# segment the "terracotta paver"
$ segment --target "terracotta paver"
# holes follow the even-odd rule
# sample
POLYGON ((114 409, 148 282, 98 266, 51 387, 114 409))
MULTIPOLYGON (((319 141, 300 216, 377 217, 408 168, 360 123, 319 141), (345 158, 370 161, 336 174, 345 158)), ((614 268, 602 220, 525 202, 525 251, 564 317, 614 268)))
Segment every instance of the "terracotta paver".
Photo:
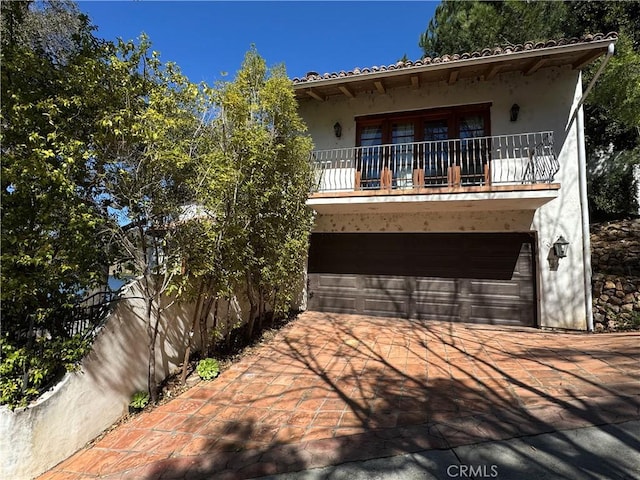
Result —
POLYGON ((594 335, 380 318, 307 312, 282 330, 275 339, 224 372, 213 382, 201 382, 174 400, 115 429, 90 448, 85 448, 41 477, 48 479, 77 478, 141 479, 186 478, 240 479, 436 448, 446 448, 484 441, 640 418, 640 333, 594 335))

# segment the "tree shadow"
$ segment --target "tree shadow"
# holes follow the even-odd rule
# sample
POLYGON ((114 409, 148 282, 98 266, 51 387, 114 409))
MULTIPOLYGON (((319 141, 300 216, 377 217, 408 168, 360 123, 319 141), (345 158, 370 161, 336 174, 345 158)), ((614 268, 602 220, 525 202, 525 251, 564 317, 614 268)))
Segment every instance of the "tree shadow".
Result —
MULTIPOLYGON (((441 454, 441 460, 458 464, 466 461, 479 463, 509 458, 508 464, 498 465, 500 473, 550 472, 549 465, 559 465, 581 478, 620 477, 631 476, 628 465, 603 458, 594 463, 594 448, 567 429, 599 425, 622 446, 638 450, 638 438, 615 423, 640 418, 638 393, 614 391, 590 377, 585 370, 565 367, 566 358, 605 355, 604 349, 584 350, 579 339, 592 337, 575 335, 575 347, 554 347, 553 334, 544 340, 552 346, 535 346, 546 333, 529 329, 516 330, 342 315, 306 314, 249 362, 233 373, 238 381, 215 388, 194 389, 190 394, 194 399, 211 395, 220 404, 211 406, 205 423, 183 449, 164 460, 142 467, 134 472, 138 478, 251 478, 405 454, 415 454, 405 460, 432 475, 442 475, 442 465, 428 461, 428 451, 455 449, 457 458, 441 454), (477 447, 485 442, 518 438, 518 442, 500 442, 501 456, 493 459, 477 447), (542 453, 534 435, 556 432, 551 450, 542 453), (574 383, 579 388, 561 393, 553 384, 554 374, 574 383), (546 370, 551 387, 527 375, 536 365, 546 370), (538 449, 524 447, 536 444, 538 449)), ((375 464, 377 473, 393 472, 402 467, 397 460, 375 464)), ((326 470, 337 478, 358 468, 371 467, 352 465, 326 470)), ((637 358, 638 347, 628 342, 628 355, 637 358)), ((629 374, 629 384, 638 377, 629 374)))

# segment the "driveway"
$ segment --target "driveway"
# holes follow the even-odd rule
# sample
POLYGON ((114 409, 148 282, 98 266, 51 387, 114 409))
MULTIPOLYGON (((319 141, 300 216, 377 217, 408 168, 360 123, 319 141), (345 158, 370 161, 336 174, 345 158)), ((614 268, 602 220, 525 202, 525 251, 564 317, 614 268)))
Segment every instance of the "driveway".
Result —
MULTIPOLYGON (((46 479, 113 478, 196 478, 241 479, 424 451, 436 450, 578 428, 620 423, 640 419, 640 333, 606 334, 557 333, 527 328, 507 328, 306 312, 278 333, 275 339, 224 372, 213 382, 201 382, 174 400, 119 426, 91 447, 79 452, 41 477, 46 479)), ((589 446, 577 443, 572 447, 588 455, 589 446)))

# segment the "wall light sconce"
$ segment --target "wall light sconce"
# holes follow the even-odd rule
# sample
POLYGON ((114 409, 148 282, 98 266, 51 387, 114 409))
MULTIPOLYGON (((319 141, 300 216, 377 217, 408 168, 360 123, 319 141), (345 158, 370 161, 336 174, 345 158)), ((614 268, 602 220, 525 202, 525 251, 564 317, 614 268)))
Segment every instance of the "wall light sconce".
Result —
POLYGON ((519 105, 514 103, 511 107, 510 110, 510 121, 513 122, 517 121, 520 109, 519 105))
POLYGON ((336 122, 333 127, 336 138, 340 138, 342 134, 342 127, 340 123, 338 122, 336 122))
POLYGON ((569 242, 561 235, 556 241, 553 245, 554 252, 557 258, 564 258, 567 256, 567 252, 569 244, 569 242))

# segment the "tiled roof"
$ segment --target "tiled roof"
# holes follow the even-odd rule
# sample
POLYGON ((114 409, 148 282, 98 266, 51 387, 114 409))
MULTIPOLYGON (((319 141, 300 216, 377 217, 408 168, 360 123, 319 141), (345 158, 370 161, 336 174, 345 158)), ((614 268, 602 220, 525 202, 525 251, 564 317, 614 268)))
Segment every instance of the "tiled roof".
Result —
POLYGON ((461 60, 484 57, 497 57, 525 51, 538 50, 555 47, 605 40, 615 40, 618 36, 616 32, 605 34, 599 33, 586 35, 580 38, 563 38, 556 40, 549 40, 545 42, 525 42, 524 44, 510 45, 485 49, 468 53, 445 55, 433 58, 425 57, 416 61, 399 61, 395 64, 360 68, 356 67, 352 70, 320 74, 316 72, 308 72, 303 78, 293 77, 293 84, 299 84, 328 79, 358 76, 374 73, 411 68, 434 64, 439 64, 461 60))

